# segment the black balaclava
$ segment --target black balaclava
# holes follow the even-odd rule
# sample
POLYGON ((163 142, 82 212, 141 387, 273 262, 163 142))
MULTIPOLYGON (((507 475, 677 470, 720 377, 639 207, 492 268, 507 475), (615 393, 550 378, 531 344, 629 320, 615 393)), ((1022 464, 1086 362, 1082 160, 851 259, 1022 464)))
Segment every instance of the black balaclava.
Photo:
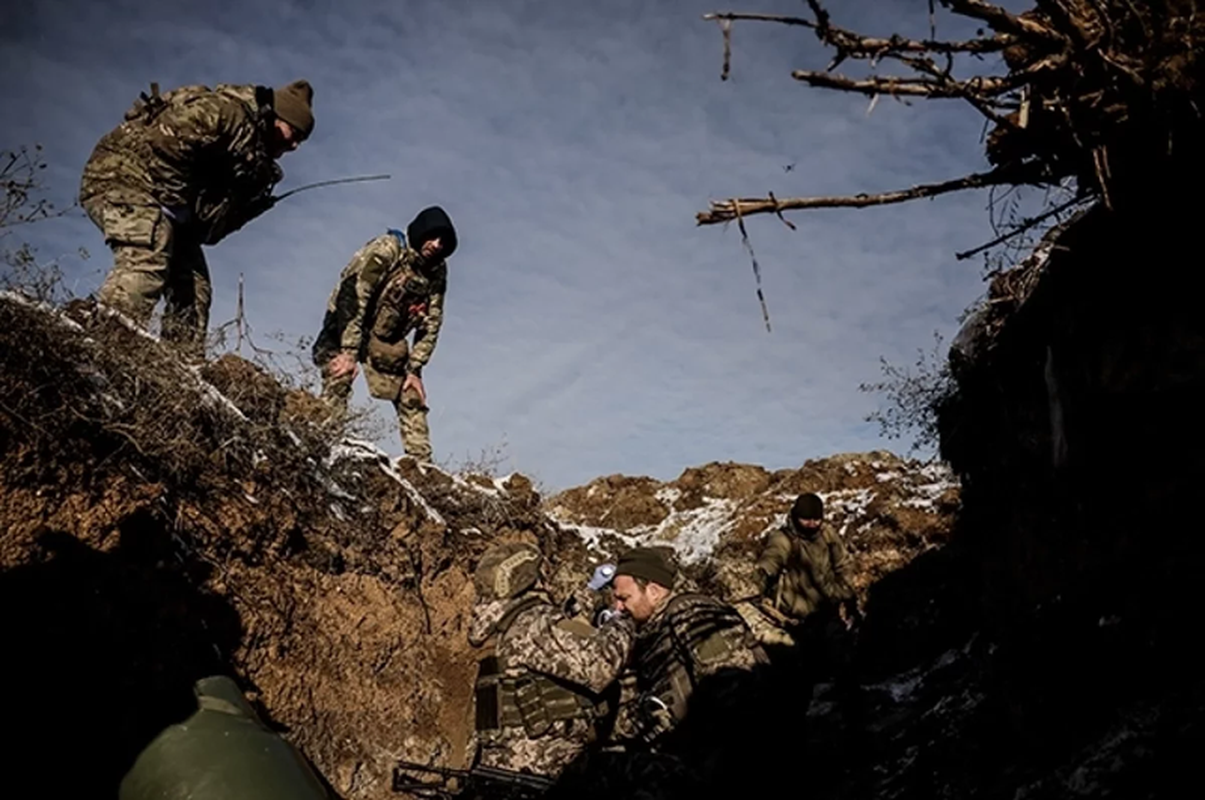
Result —
POLYGON ((443 249, 437 260, 449 258, 457 248, 458 240, 452 221, 445 211, 440 206, 431 206, 420 212, 408 226, 406 233, 408 247, 420 252, 424 243, 438 236, 443 239, 443 249))
POLYGON ((823 500, 815 493, 800 494, 796 499, 791 511, 791 528, 804 535, 813 535, 817 529, 809 529, 803 528, 795 523, 796 519, 813 520, 823 520, 823 500))

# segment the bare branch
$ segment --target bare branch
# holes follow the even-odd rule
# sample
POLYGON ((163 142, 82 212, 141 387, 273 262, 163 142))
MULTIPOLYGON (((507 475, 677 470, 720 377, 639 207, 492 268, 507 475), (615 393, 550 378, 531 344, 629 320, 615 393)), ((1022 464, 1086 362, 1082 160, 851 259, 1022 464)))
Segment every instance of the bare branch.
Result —
POLYGON ((1017 88, 1025 81, 1011 77, 975 77, 965 81, 941 80, 934 78, 874 77, 860 80, 825 72, 809 70, 796 70, 791 73, 793 78, 813 86, 860 93, 870 96, 877 94, 918 96, 933 98, 966 98, 972 95, 987 97, 998 95, 1017 88))
POLYGON ((741 234, 743 244, 750 256, 752 267, 757 284, 757 292, 767 332, 771 332, 771 327, 765 300, 761 285, 760 267, 748 236, 741 210, 737 207, 734 214, 741 234))
POLYGON ((1010 183, 1024 182, 1027 177, 1014 168, 998 169, 983 173, 978 173, 939 183, 918 185, 907 189, 876 194, 778 199, 756 198, 743 198, 711 202, 709 211, 699 212, 696 216, 698 226, 722 223, 756 214, 777 213, 784 211, 823 208, 861 208, 905 202, 910 200, 936 196, 957 191, 1010 183))
POLYGON ((1067 41, 1063 35, 1031 19, 1016 16, 1000 7, 982 0, 940 0, 942 5, 959 14, 986 22, 996 31, 1016 34, 1062 45, 1067 41))
POLYGON ((799 17, 753 13, 718 12, 703 15, 704 20, 773 22, 786 25, 807 27, 820 33, 821 29, 829 35, 820 37, 828 43, 843 50, 849 50, 851 55, 864 57, 889 51, 896 52, 941 52, 988 53, 1001 51, 1011 43, 1011 36, 1001 36, 963 41, 913 40, 894 35, 889 38, 863 36, 849 30, 828 24, 822 28, 816 21, 799 17))
POLYGON ((1007 241, 1029 230, 1049 218, 1069 209, 1075 205, 1091 200, 1093 198, 1075 197, 1040 214, 1020 221, 1016 227, 990 241, 970 250, 955 253, 956 260, 963 260, 1007 241))

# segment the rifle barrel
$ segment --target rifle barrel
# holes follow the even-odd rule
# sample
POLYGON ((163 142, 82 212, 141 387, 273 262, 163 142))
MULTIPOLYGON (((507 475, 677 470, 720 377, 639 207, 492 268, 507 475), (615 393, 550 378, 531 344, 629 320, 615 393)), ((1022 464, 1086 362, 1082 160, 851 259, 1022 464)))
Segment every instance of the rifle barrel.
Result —
POLYGON ((391 175, 386 174, 382 175, 361 176, 323 181, 305 185, 286 192, 276 197, 276 203, 284 199, 299 192, 314 188, 339 184, 356 182, 389 179, 391 175))

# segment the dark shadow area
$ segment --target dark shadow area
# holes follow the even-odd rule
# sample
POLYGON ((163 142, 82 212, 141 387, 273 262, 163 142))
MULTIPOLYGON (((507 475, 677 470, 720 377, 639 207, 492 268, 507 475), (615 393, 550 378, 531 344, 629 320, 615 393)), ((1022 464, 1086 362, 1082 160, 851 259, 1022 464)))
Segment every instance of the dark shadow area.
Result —
POLYGON ((4 649, 2 683, 6 690, 5 727, 10 733, 4 760, 15 767, 5 774, 6 789, 15 795, 115 797, 121 779, 141 750, 166 726, 188 717, 196 708, 192 684, 203 676, 232 673, 229 657, 242 637, 238 615, 225 600, 201 589, 208 567, 180 558, 169 529, 156 517, 140 514, 130 517, 120 526, 118 545, 104 553, 65 533, 47 530, 38 537, 32 562, 0 573, 0 636, 4 649))
MULTIPOLYGON (((1199 657, 1189 656, 1190 628, 1181 628, 1176 645, 1162 654, 1153 649, 1163 597, 1133 592, 1150 590, 1149 584, 1125 588, 1125 574, 1100 569, 1068 588, 1060 601, 1005 620, 982 613, 977 552, 964 531, 961 544, 920 557, 873 587, 866 619, 856 632, 832 637, 822 621, 796 634, 797 646, 771 650, 772 663, 752 673, 735 671, 707 678, 697 686, 686 718, 654 753, 589 752, 568 768, 549 798, 772 797, 795 794, 827 799, 969 797, 1006 800, 1066 797, 1075 783, 1082 797, 1174 797, 1173 787, 1195 767, 1205 693, 1199 657)), ((1202 605, 1199 599, 1173 614, 1181 624, 1202 605)), ((1186 601, 1187 584, 1169 592, 1186 601)))

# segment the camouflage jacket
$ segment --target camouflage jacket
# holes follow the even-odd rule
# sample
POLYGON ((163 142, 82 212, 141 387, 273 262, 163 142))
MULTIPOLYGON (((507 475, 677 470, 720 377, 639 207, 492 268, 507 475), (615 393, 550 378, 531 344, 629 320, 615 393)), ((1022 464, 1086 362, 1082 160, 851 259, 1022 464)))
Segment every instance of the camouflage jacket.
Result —
POLYGON ((528 671, 542 674, 583 688, 590 693, 598 694, 615 680, 627 660, 635 638, 635 629, 630 617, 623 615, 597 629, 578 619, 570 618, 542 592, 530 592, 511 601, 493 601, 475 607, 469 634, 470 645, 481 648, 491 636, 497 635, 495 649, 507 675, 518 676, 528 671), (526 605, 499 634, 497 628, 505 613, 521 606, 526 605))
POLYGON ((840 536, 823 524, 815 535, 807 536, 798 533, 792 521, 782 528, 772 533, 764 546, 758 565, 763 581, 763 593, 770 595, 775 609, 795 619, 801 619, 827 604, 834 604, 856 598, 852 585, 852 562, 840 536))
POLYGON ((633 661, 640 704, 648 704, 651 700, 661 709, 651 714, 646 707, 641 713, 641 738, 652 741, 668 731, 684 717, 692 694, 701 680, 725 669, 749 669, 768 662, 767 656, 740 614, 732 607, 706 595, 690 593, 673 593, 641 628, 634 646, 633 661))
POLYGON ((447 265, 445 260, 419 268, 419 253, 406 245, 404 232, 391 230, 385 234, 375 237, 358 250, 344 269, 329 299, 322 329, 314 346, 315 361, 321 363, 340 350, 355 353, 360 361, 370 359, 376 367, 387 374, 421 373, 421 369, 431 359, 442 326, 447 280, 447 265), (404 342, 411 332, 417 333, 413 346, 408 348, 404 342))
POLYGON ((271 207, 271 191, 284 175, 268 149, 275 116, 271 106, 272 89, 256 86, 219 84, 213 89, 199 85, 181 87, 149 101, 138 100, 126 113, 122 123, 99 140, 82 172, 80 200, 104 194, 132 203, 145 202, 160 206, 182 227, 204 244, 214 244, 271 207))

